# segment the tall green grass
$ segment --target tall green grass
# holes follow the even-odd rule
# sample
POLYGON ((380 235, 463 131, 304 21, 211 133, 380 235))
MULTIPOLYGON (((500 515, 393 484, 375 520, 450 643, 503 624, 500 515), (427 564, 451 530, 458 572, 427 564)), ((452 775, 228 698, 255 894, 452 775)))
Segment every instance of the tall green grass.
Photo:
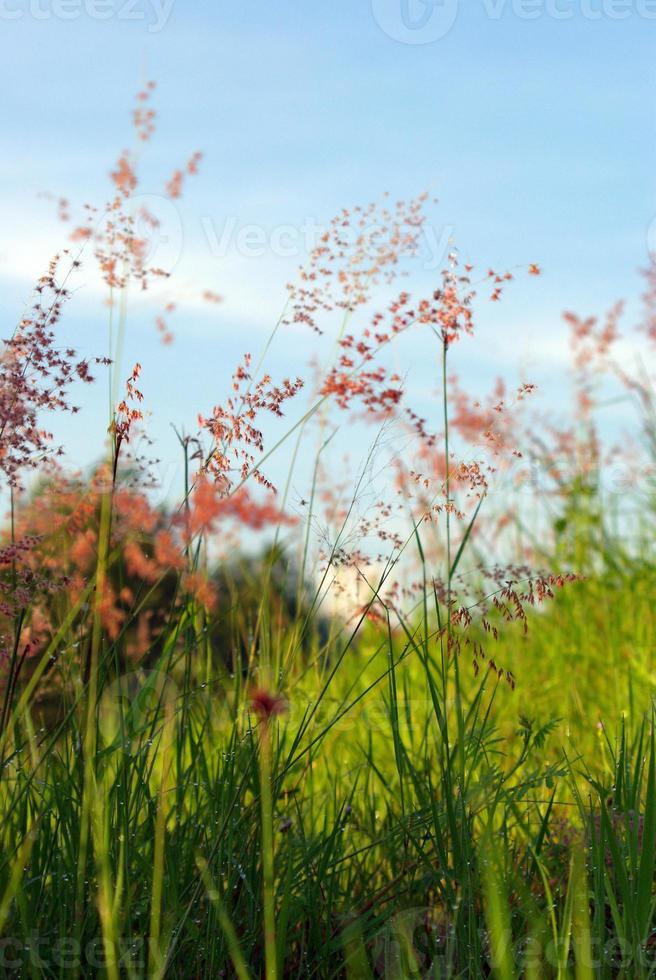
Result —
MULTIPOLYGON (((91 677, 68 694, 63 718, 53 728, 41 723, 24 691, 9 709, 2 742, 0 907, 2 967, 7 976, 318 976, 464 976, 645 977, 653 974, 654 864, 656 833, 653 715, 650 708, 650 650, 633 649, 628 664, 621 650, 633 622, 646 638, 653 626, 645 579, 636 573, 645 597, 629 583, 609 589, 605 572, 561 592, 549 609, 535 613, 527 639, 509 631, 500 642, 499 662, 511 662, 519 680, 515 692, 490 672, 475 680, 469 666, 456 670, 428 602, 414 619, 385 627, 363 620, 323 637, 317 624, 303 624, 305 639, 299 648, 300 623, 267 629, 270 662, 286 665, 282 683, 289 699, 287 713, 264 720, 249 700, 250 683, 262 679, 256 662, 250 680, 217 661, 197 667, 205 636, 192 599, 169 628, 158 661, 127 676, 115 671, 121 640, 97 642, 94 703, 91 677)), ((263 623, 271 569, 264 567, 260 602, 263 623)))

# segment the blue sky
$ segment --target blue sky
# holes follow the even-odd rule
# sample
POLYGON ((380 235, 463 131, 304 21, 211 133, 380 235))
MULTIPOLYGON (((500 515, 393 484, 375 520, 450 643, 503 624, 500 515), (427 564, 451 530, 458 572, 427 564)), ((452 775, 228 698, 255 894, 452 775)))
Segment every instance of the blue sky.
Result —
MULTIPOLYGON (((426 189, 440 198, 430 224, 437 239, 450 233, 465 259, 503 269, 539 261, 544 277, 517 285, 500 308, 487 311, 479 342, 461 353, 460 371, 482 384, 501 371, 513 377, 527 373, 557 400, 566 349, 560 315, 563 309, 601 313, 618 298, 636 298, 656 210, 654 152, 656 5, 647 0, 460 1, 425 8, 423 0, 257 0, 228 4, 176 0, 162 8, 157 0, 1 0, 0 5, 0 74, 4 96, 0 192, 0 275, 4 318, 11 326, 63 232, 42 192, 101 203, 108 197, 107 171, 130 138, 129 114, 135 90, 148 77, 157 80, 158 133, 144 160, 142 193, 160 195, 165 178, 197 148, 206 158, 173 219, 176 274, 183 301, 172 324, 177 340, 171 349, 160 346, 153 324, 156 311, 134 302, 125 364, 136 358, 144 364, 144 389, 155 414, 159 456, 172 460, 175 450, 168 422, 192 426, 196 414, 222 398, 228 376, 246 346, 256 353, 284 300, 284 288, 303 255, 272 255, 270 233, 281 226, 326 222, 337 209, 390 194, 408 198, 426 189), (239 254, 235 236, 251 223, 263 229, 266 245, 256 257, 239 254), (209 309, 195 302, 197 282, 226 296, 224 306, 209 309), (207 228, 218 238, 232 227, 223 254, 213 254, 207 228)), ((63 330, 88 353, 104 352, 106 315, 92 285, 81 280, 63 330)), ((59 424, 73 460, 97 456, 97 432, 78 421, 59 424)), ((311 353, 312 337, 288 333, 272 355, 272 370, 284 371, 292 353, 311 353)), ((103 393, 83 396, 102 433, 103 393)), ((418 290, 432 287, 436 272, 420 266, 415 283, 418 290)))

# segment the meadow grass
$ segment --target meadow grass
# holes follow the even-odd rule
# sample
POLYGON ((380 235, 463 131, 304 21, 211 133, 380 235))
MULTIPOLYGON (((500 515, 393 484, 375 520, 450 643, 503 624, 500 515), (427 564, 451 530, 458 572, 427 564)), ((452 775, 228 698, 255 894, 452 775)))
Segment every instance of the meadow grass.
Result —
MULTIPOLYGON (((213 976, 396 976, 586 976, 650 976, 656 806, 652 720, 645 686, 632 686, 629 666, 602 671, 592 684, 600 647, 582 644, 580 627, 569 615, 570 604, 598 602, 598 584, 586 582, 577 600, 564 592, 528 634, 514 693, 490 673, 476 686, 469 674, 456 698, 456 675, 420 618, 400 634, 369 624, 327 639, 327 650, 315 635, 304 658, 293 657, 284 688, 294 692, 284 716, 249 700, 247 679, 216 668, 202 683, 184 664, 197 659, 202 637, 184 628, 196 615, 190 605, 174 625, 156 664, 116 679, 110 643, 98 662, 99 708, 92 714, 93 742, 85 734, 84 689, 67 703, 65 716, 52 728, 37 728, 38 712, 15 711, 5 729, 2 798, 3 865, 0 910, 6 975, 213 976), (544 662, 545 649, 575 646, 585 695, 615 707, 606 683, 614 678, 631 702, 622 719, 600 725, 561 695, 573 671, 565 661, 544 662), (534 701, 542 719, 528 716, 534 701)), ((286 658, 297 624, 270 634, 271 655, 286 658)), ((598 642, 622 642, 614 621, 598 642)), ((618 618, 628 595, 617 590, 611 603, 618 618)))
MULTIPOLYGON (((556 514, 528 526, 532 516, 509 500, 504 521, 519 559, 511 563, 487 525, 488 481, 512 448, 504 398, 471 407, 450 392, 450 347, 473 331, 471 277, 451 255, 439 289, 416 305, 404 291, 392 304, 390 329, 351 334, 362 293, 416 223, 424 199, 396 209, 392 242, 378 229, 364 246, 356 236, 343 301, 330 300, 327 286, 297 289, 273 334, 340 307, 344 321, 309 407, 273 446, 291 446, 292 469, 311 430, 319 447, 300 529, 287 513, 289 482, 275 500, 262 467, 271 455, 258 424, 300 393, 301 381, 274 383, 246 358, 235 374, 232 393, 193 437, 178 436, 184 459, 183 497, 169 509, 152 505, 126 452, 141 418, 138 365, 121 400, 116 383, 127 322, 126 283, 148 275, 128 207, 136 182, 130 156, 122 155, 114 173, 113 229, 74 231, 74 240, 91 241, 114 302, 110 312, 109 442, 104 460, 87 481, 45 468, 46 440, 35 419, 64 407, 72 378, 87 380, 88 366, 54 347, 54 326, 66 295, 56 262, 41 287, 35 315, 19 324, 2 360, 2 470, 11 489, 11 510, 2 551, 5 666, 0 721, 0 968, 5 976, 36 977, 392 977, 650 977, 655 966, 656 757, 654 743, 654 627, 653 496, 635 494, 642 513, 632 543, 598 487, 602 464, 590 415, 588 377, 580 378, 579 432, 570 445, 587 454, 568 476, 542 448, 545 473, 554 474, 556 514), (322 473, 333 404, 385 432, 393 419, 418 441, 423 476, 406 457, 388 463, 402 492, 399 508, 379 501, 382 521, 354 519, 372 459, 343 499, 322 473), (402 380, 377 355, 418 324, 430 340, 440 394, 436 401, 437 434, 406 403, 402 380), (229 523, 267 533, 268 548, 257 558, 227 537, 229 523), (330 603, 342 569, 366 584, 364 601, 330 603), (318 573, 310 569, 322 502, 331 512, 318 573), (45 472, 29 493, 20 494, 18 475, 28 466, 45 472), (367 536, 388 549, 374 561, 358 543, 367 536), (464 455, 456 436, 473 433, 477 456, 464 455), (248 495, 254 482, 265 497, 248 495)), ((610 339, 586 323, 574 335, 605 356, 610 339)), ((333 256, 323 244, 310 260, 307 285, 333 256)), ((512 275, 486 275, 495 302, 512 275)), ((327 238, 343 248, 343 214, 327 238)), ((177 198, 185 174, 178 170, 168 192, 177 198)), ((650 401, 642 404, 649 453, 650 401)))

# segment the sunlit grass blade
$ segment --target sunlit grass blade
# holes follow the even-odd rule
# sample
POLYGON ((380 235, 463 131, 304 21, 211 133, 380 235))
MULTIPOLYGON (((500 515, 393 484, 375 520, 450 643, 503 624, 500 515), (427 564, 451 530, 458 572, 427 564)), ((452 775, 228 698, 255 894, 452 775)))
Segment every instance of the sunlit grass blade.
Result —
POLYGON ((638 934, 641 942, 646 942, 650 926, 654 891, 654 876, 656 857, 656 752, 654 727, 656 716, 652 709, 647 768, 647 782, 644 809, 644 822, 641 835, 642 839, 637 888, 637 904, 638 934))
POLYGON ((571 864, 568 891, 572 893, 572 936, 575 954, 575 974, 576 980, 594 980, 594 963, 592 949, 588 887, 584 850, 579 847, 574 851, 571 864))
POLYGON ((513 939, 509 905, 502 865, 503 857, 492 830, 487 825, 479 843, 479 873, 481 878, 485 905, 485 916, 489 937, 491 966, 493 975, 499 980, 516 980, 513 939))
POLYGON ((251 976, 243 956, 234 927, 221 899, 220 895, 213 881, 206 860, 198 857, 197 862, 206 890, 207 895, 215 911, 218 921, 227 943, 229 954, 237 976, 239 980, 251 980, 251 976))

